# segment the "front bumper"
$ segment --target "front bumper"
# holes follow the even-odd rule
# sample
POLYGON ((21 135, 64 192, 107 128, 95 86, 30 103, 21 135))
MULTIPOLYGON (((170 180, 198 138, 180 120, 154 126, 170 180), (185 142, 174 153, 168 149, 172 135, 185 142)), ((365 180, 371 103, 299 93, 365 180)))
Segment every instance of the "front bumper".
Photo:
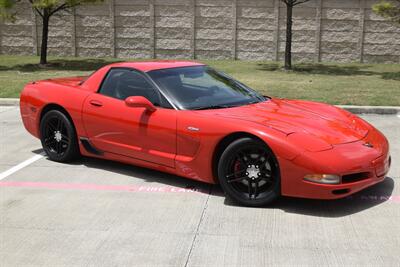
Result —
POLYGON ((337 145, 331 150, 316 152, 306 152, 292 161, 285 161, 281 167, 281 187, 282 195, 318 199, 336 199, 345 197, 366 188, 383 181, 389 171, 391 162, 389 151, 389 145, 385 137, 378 131, 373 129, 363 140, 345 144, 337 145), (307 181, 303 179, 306 174, 336 174, 342 177, 340 184, 323 184, 307 181), (374 147, 365 146, 366 143, 370 143, 374 147))

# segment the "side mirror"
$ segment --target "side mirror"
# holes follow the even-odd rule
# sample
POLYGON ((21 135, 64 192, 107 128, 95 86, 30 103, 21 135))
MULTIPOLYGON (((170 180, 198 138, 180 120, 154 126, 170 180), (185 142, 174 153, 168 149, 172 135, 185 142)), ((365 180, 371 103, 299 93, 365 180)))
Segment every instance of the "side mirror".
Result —
POLYGON ((139 96, 131 96, 127 98, 126 97, 125 102, 128 107, 136 107, 145 108, 147 111, 152 112, 156 111, 156 107, 147 99, 145 97, 139 96))

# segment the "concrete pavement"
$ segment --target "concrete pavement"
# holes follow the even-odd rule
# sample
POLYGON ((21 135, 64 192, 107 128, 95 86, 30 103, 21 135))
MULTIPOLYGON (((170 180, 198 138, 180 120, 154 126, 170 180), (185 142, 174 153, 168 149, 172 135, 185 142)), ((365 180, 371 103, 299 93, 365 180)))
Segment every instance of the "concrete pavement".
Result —
MULTIPOLYGON (((398 184, 400 177, 400 117, 395 115, 365 115, 364 118, 382 130, 390 140, 393 162, 389 177, 382 183, 346 199, 331 201, 324 201, 283 198, 271 206, 263 208, 248 208, 236 206, 225 199, 219 187, 196 182, 166 174, 128 165, 92 159, 84 159, 72 164, 60 164, 42 158, 6 177, 0 181, 0 266, 238 266, 301 265, 398 266, 400 261, 399 249, 400 241, 400 190, 398 184)), ((0 174, 41 152, 40 142, 32 137, 23 129, 17 107, 0 107, 0 174)))

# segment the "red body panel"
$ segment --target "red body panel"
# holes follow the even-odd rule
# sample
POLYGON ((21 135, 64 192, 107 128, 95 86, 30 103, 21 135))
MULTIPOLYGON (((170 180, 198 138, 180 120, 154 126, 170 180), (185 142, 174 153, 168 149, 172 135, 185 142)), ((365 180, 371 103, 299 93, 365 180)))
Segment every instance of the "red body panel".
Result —
POLYGON ((123 101, 98 94, 92 94, 84 101, 82 117, 85 127, 87 135, 93 145, 100 150, 107 152, 139 159, 171 167, 175 167, 176 143, 176 127, 177 111, 170 109, 159 109, 153 113, 146 112, 145 108, 130 108, 123 101), (90 103, 97 103, 95 106, 90 103))
POLYGON ((105 75, 111 67, 129 67, 145 72, 157 69, 198 65, 199 63, 175 61, 119 63, 104 67, 87 78, 80 77, 48 80, 27 84, 21 95, 21 113, 26 129, 35 136, 39 138, 39 125, 42 112, 45 107, 51 104, 60 106, 65 109, 73 121, 79 138, 87 138, 98 149, 105 152, 101 155, 93 155, 80 144, 81 153, 87 156, 104 158, 147 167, 214 184, 216 180, 213 170, 213 161, 217 146, 226 137, 235 133, 246 133, 257 137, 269 145, 278 159, 281 176, 281 190, 283 195, 312 198, 332 199, 346 196, 383 180, 389 169, 389 146, 385 137, 372 126, 361 119, 341 109, 326 104, 304 101, 272 99, 262 103, 227 109, 193 111, 157 108, 155 112, 150 113, 145 108, 130 108, 123 101, 97 94, 99 87, 105 75), (315 173, 345 175, 357 173, 367 173, 368 177, 358 181, 349 181, 336 185, 327 185, 314 183, 303 180, 304 175, 315 173), (363 146, 369 142, 373 147, 363 146), (334 192, 344 189, 340 194, 334 192))

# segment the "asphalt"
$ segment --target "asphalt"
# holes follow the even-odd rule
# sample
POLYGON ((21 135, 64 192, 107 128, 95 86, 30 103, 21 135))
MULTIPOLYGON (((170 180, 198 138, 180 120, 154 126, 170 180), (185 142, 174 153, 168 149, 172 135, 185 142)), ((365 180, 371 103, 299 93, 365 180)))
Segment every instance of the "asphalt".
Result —
POLYGON ((72 164, 56 163, 38 155, 42 153, 40 142, 28 134, 22 126, 17 107, 0 107, 0 266, 271 266, 305 265, 310 266, 330 265, 367 266, 400 266, 400 188, 398 184, 400 177, 400 115, 365 115, 361 116, 384 132, 390 140, 393 162, 388 178, 382 183, 342 200, 325 201, 284 198, 265 208, 249 208, 237 206, 225 199, 220 188, 141 168, 117 163, 85 158, 72 164))

